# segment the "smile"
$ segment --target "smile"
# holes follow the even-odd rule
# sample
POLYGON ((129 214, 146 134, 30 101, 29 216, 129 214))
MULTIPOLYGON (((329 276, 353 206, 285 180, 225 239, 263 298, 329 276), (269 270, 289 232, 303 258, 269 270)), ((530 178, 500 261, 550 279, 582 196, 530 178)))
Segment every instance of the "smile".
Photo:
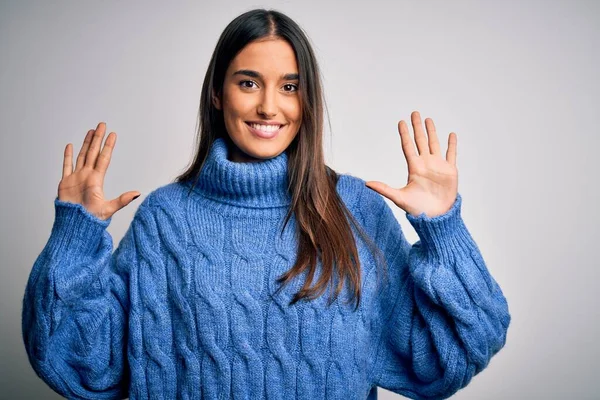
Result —
POLYGON ((245 122, 251 132, 256 136, 266 139, 271 139, 278 135, 278 134, 285 125, 263 125, 245 122))

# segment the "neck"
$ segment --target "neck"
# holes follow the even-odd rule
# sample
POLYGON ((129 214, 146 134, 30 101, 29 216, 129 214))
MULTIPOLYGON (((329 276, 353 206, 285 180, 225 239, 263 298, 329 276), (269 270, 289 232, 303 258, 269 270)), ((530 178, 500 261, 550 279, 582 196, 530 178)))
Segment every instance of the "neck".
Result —
POLYGON ((230 140, 226 141, 228 148, 228 155, 227 157, 229 161, 236 162, 244 162, 248 163, 257 162, 263 161, 263 160, 253 157, 249 155, 244 152, 236 145, 230 140))

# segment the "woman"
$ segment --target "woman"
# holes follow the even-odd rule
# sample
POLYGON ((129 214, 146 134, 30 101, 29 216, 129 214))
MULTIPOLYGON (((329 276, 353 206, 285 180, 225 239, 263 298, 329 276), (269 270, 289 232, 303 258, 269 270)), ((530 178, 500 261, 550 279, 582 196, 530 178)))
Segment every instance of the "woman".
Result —
POLYGON ((206 74, 199 111, 200 122, 198 151, 188 170, 174 181, 151 192, 139 207, 130 226, 114 253, 107 227, 115 212, 128 205, 140 192, 131 191, 105 201, 102 186, 117 136, 111 132, 100 152, 106 128, 104 122, 88 132, 73 169, 71 143, 65 148, 63 174, 55 201, 56 216, 49 241, 34 264, 23 300, 23 336, 29 359, 37 374, 55 391, 70 398, 228 398, 375 399, 378 386, 412 398, 447 398, 467 384, 505 344, 510 317, 505 297, 490 273, 460 214, 461 198, 457 191, 456 136, 451 133, 445 160, 442 156, 432 120, 426 118, 427 139, 418 112, 411 114, 418 154, 414 150, 405 121, 399 123, 402 147, 409 166, 408 186, 398 190, 335 171, 325 165, 322 147, 323 116, 318 64, 305 33, 290 18, 276 11, 252 10, 234 19, 221 35, 206 74), (402 209, 422 240, 410 245, 382 194, 402 209))

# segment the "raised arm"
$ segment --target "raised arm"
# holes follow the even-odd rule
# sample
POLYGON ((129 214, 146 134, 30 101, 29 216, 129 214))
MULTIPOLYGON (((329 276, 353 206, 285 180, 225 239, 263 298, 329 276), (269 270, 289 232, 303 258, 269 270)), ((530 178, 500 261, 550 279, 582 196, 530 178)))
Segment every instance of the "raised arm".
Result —
POLYGON ((129 381, 126 351, 129 307, 129 272, 134 267, 136 242, 146 208, 142 205, 114 254, 112 238, 106 230, 114 213, 126 206, 139 194, 135 191, 127 192, 112 200, 105 200, 103 189, 104 179, 116 141, 116 135, 113 131, 101 147, 107 124, 100 122, 96 128, 88 131, 73 169, 73 152, 71 142, 65 147, 62 178, 58 186, 58 195, 55 199, 55 219, 48 242, 34 263, 25 290, 22 313, 22 334, 28 358, 36 373, 55 391, 68 398, 84 399, 119 399, 127 397, 129 381))
POLYGON ((366 194, 368 207, 367 226, 375 224, 376 240, 382 247, 390 270, 390 284, 381 295, 382 340, 375 370, 375 380, 377 385, 415 399, 442 399, 448 397, 469 383, 473 376, 485 368, 492 357, 504 346, 510 318, 507 303, 498 285, 488 271, 479 249, 468 231, 460 214, 462 199, 458 191, 458 170, 456 166, 457 135, 450 132, 445 159, 442 154, 435 126, 431 118, 425 118, 425 133, 419 112, 415 111, 410 114, 414 132, 414 144, 406 123, 402 120, 397 124, 409 174, 406 186, 397 189, 379 181, 370 181, 365 184, 374 191, 366 194), (382 197, 375 192, 387 198, 403 210, 421 240, 411 246, 404 237, 400 226, 382 197))

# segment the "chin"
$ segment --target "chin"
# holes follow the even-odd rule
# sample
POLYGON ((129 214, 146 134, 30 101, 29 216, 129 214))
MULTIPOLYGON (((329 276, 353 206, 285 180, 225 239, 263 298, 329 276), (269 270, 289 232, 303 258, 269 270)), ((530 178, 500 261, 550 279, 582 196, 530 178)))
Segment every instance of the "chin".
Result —
POLYGON ((238 155, 242 158, 247 158, 258 160, 266 160, 277 157, 284 152, 293 139, 289 137, 289 132, 286 130, 291 128, 288 123, 283 129, 284 131, 274 138, 270 139, 266 139, 257 137, 244 126, 244 129, 236 130, 234 134, 229 136, 231 140, 238 150, 238 155))

